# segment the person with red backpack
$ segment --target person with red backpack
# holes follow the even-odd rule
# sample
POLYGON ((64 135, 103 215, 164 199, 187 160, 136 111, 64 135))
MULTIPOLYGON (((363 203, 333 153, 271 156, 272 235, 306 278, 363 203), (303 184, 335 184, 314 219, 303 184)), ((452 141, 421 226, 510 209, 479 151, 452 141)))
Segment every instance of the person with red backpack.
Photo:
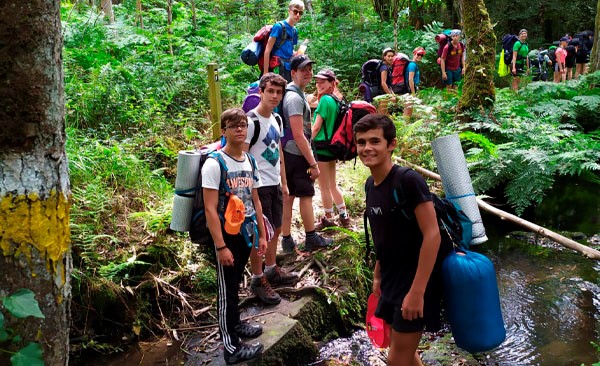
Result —
POLYGON ((350 222, 343 196, 343 194, 336 181, 336 158, 329 148, 340 109, 340 101, 333 95, 337 81, 335 74, 332 70, 324 69, 315 74, 317 93, 319 96, 319 101, 316 109, 314 115, 312 127, 312 138, 315 142, 318 166, 320 173, 318 178, 318 182, 321 194, 322 202, 325 214, 315 228, 318 230, 328 227, 337 226, 333 220, 334 216, 334 203, 338 211, 340 226, 348 226, 350 222))
POLYGON ((272 28, 264 52, 263 61, 263 65, 269 65, 268 71, 272 71, 279 65, 279 74, 284 77, 286 81, 291 82, 291 70, 290 63, 291 59, 294 54, 294 47, 298 42, 298 33, 295 26, 299 21, 304 12, 304 3, 300 0, 291 0, 288 7, 288 16, 286 20, 276 23, 272 28), (275 42, 282 37, 287 38, 278 48, 274 50, 275 42))
POLYGON ((446 90, 449 91, 457 88, 457 85, 465 71, 464 67, 465 63, 465 46, 460 40, 461 34, 461 30, 455 29, 450 32, 451 41, 444 46, 440 59, 440 64, 443 82, 446 86, 446 90))

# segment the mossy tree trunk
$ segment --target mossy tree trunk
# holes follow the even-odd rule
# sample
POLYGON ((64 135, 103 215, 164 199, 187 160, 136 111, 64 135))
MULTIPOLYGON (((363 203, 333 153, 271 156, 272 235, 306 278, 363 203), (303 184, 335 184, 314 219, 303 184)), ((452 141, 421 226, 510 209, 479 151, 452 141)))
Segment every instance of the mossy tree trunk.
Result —
MULTIPOLYGON (((66 138, 65 132, 61 26, 60 17, 60 0, 3 0, 0 4, 0 104, 0 197, 0 298, 23 288, 33 291, 45 318, 14 319, 11 315, 5 317, 6 325, 23 338, 23 344, 2 344, 2 348, 19 349, 31 341, 41 343, 45 365, 68 365, 69 345, 69 308, 71 292, 70 283, 71 270, 69 214, 71 200, 65 144, 66 138)), ((0 364, 7 364, 1 355, 0 364)))
POLYGON ((591 53, 591 58, 589 67, 591 72, 600 70, 600 0, 597 0, 597 9, 595 21, 594 44, 591 53))
POLYGON ((495 91, 493 77, 495 70, 495 47, 496 39, 486 6, 483 0, 462 0, 461 10, 465 33, 467 38, 466 51, 466 67, 462 95, 459 102, 459 106, 461 110, 483 107, 492 107, 495 100, 495 91))

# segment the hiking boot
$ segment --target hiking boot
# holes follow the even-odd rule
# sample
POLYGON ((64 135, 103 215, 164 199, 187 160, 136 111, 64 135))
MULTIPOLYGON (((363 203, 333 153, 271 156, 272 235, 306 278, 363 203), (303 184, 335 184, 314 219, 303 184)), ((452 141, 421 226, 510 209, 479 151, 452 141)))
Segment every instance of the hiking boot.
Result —
POLYGON ((295 284, 299 279, 299 275, 295 272, 288 273, 288 272, 282 269, 278 266, 275 266, 273 270, 264 273, 266 278, 267 278, 269 285, 270 283, 273 287, 282 286, 295 284))
POLYGON ((255 338, 261 335, 263 331, 263 329, 259 324, 240 323, 234 327, 234 331, 238 337, 243 338, 250 339, 255 338))
POLYGON ((349 215, 347 215, 344 217, 340 216, 339 219, 339 223, 341 227, 348 228, 350 227, 351 223, 349 215))
POLYGON ((296 247, 296 244, 293 238, 291 236, 288 238, 282 237, 282 243, 281 241, 282 251, 285 253, 291 253, 293 252, 295 247, 296 247))
POLYGON ((233 364, 244 361, 252 359, 260 355, 263 349, 263 345, 259 343, 249 344, 244 343, 240 342, 233 353, 230 353, 226 350, 224 350, 224 357, 226 364, 233 364))
POLYGON ((315 229, 317 231, 322 231, 326 228, 329 227, 333 227, 337 226, 334 221, 333 221, 325 216, 322 216, 319 222, 317 224, 316 222, 315 229))
POLYGON ((273 290, 264 274, 261 278, 253 278, 251 281, 250 289, 252 293, 258 297, 262 302, 268 305, 276 305, 280 303, 281 297, 273 290))
POLYGON ((307 237, 305 243, 305 250, 308 251, 312 251, 320 249, 329 247, 332 243, 333 239, 329 238, 325 238, 319 234, 315 234, 317 235, 311 237, 307 237))

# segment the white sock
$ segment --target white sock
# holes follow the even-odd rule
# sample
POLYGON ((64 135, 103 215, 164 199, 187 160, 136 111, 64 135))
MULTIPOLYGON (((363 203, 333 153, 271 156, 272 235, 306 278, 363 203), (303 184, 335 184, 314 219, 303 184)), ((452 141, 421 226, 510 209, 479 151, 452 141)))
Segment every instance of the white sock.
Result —
POLYGON ((265 268, 264 272, 267 273, 268 273, 274 270, 276 266, 276 264, 274 264, 269 266, 265 265, 265 268))

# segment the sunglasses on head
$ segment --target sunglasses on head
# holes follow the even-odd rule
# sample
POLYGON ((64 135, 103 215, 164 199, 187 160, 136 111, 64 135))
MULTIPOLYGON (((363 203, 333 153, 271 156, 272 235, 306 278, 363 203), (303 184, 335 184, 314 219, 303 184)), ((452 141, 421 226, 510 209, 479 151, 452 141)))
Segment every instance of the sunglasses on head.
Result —
POLYGON ((293 9, 292 10, 295 15, 300 15, 302 16, 304 12, 304 11, 293 9))

